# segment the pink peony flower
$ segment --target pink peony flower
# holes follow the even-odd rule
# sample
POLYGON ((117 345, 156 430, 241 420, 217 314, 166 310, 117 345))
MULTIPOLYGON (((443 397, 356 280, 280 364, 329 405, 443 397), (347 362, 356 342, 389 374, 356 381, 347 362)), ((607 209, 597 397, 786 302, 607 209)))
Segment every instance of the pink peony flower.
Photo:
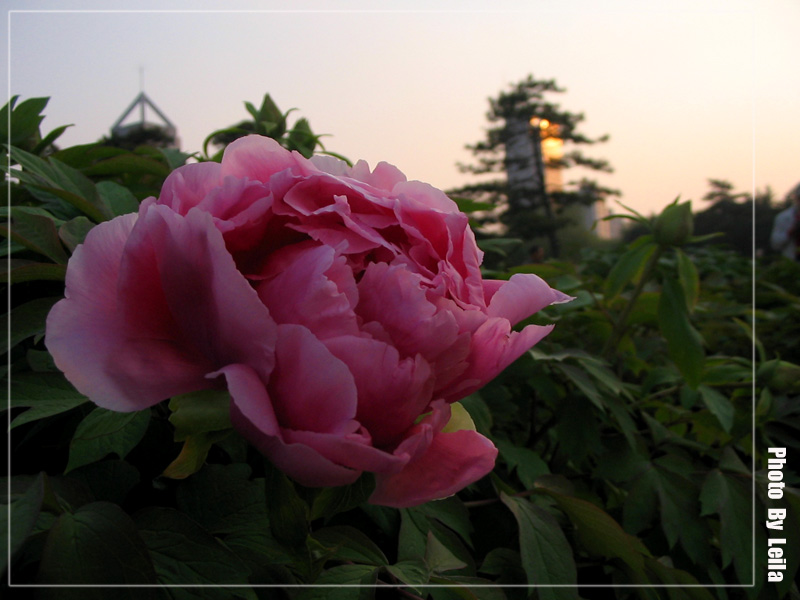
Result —
POLYGON ((159 198, 146 198, 139 211, 96 226, 69 261, 65 296, 47 317, 46 343, 57 364, 74 386, 100 406, 117 411, 141 410, 179 393, 226 387, 231 397, 230 413, 233 426, 283 471, 305 486, 333 486, 353 483, 364 470, 375 473, 377 485, 370 502, 399 508, 451 495, 491 471, 498 450, 476 430, 448 427, 453 403, 479 389, 550 331, 550 327, 531 325, 516 333, 512 325, 550 304, 570 299, 533 275, 515 275, 508 281, 483 281, 479 268, 481 257, 466 217, 444 193, 420 182, 409 182, 395 167, 381 162, 372 172, 363 161, 351 168, 329 157, 304 158, 263 137, 249 136, 230 144, 221 162, 181 166, 167 178, 159 198))

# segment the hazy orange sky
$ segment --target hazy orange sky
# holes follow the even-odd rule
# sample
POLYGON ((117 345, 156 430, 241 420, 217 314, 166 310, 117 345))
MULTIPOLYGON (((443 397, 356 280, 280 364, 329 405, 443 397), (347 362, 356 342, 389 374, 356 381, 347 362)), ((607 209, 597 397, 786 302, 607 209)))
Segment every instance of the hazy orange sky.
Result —
POLYGON ((103 136, 140 90, 140 68, 144 69, 144 90, 177 126, 184 151, 200 150, 204 135, 247 117, 242 101, 258 103, 267 91, 282 109, 299 108, 293 115, 307 117, 316 132, 329 133, 325 147, 354 159, 392 162, 408 176, 446 189, 475 179, 460 173, 455 164, 471 160, 464 146, 480 140, 486 127, 487 99, 530 74, 541 79, 554 78, 567 92, 552 98, 568 110, 585 113, 584 132, 590 136, 610 134, 610 142, 586 150, 589 156, 608 159, 616 172, 598 178, 603 185, 621 190, 623 202, 648 214, 677 197, 699 200, 708 188, 708 178, 730 180, 741 191, 770 186, 780 199, 800 180, 800 124, 797 61, 800 56, 800 3, 793 0, 670 0, 651 5, 629 0, 542 2, 412 1, 371 3, 364 1, 292 2, 219 1, 163 2, 7 0, 6 53, 7 91, 24 97, 51 96, 43 129, 74 123, 61 140, 62 145, 91 142, 103 136))

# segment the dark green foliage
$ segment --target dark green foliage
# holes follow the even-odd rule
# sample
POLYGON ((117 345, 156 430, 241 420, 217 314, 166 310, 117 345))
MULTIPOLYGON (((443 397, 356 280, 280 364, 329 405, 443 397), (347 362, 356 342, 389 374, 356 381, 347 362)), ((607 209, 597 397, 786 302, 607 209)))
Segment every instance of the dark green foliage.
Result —
MULTIPOLYGON (((42 343, 46 313, 63 291, 64 263, 95 222, 136 210, 143 193, 156 193, 166 174, 184 159, 144 148, 131 152, 95 145, 58 151, 44 159, 37 150, 42 101, 16 106, 11 127, 23 151, 11 150, 23 169, 11 187, 11 207, 3 230, 12 257, 10 327, 4 374, 10 390, 10 512, 0 511, 12 584, 104 583, 153 585, 141 588, 41 588, 36 597, 70 598, 396 598, 400 587, 405 598, 509 600, 591 598, 777 600, 798 594, 793 582, 800 560, 795 537, 782 584, 766 582, 766 507, 785 507, 790 511, 782 535, 796 537, 800 515, 797 469, 800 434, 800 266, 789 261, 758 261, 755 276, 749 257, 705 242, 695 214, 695 237, 655 235, 651 221, 634 214, 642 235, 619 249, 586 250, 579 261, 529 264, 491 274, 536 273, 576 300, 549 308, 527 322, 556 323, 555 331, 488 385, 462 402, 480 432, 493 439, 500 453, 494 473, 452 497, 402 511, 365 504, 375 484, 370 474, 343 488, 312 490, 293 483, 232 432, 223 410, 225 394, 206 393, 188 405, 181 396, 134 414, 109 413, 88 402, 58 373, 42 343), (766 497, 766 448, 788 448, 784 502, 766 497), (181 478, 166 477, 178 462, 181 478)), ((272 124, 274 134, 285 140, 285 116, 266 100, 260 109, 247 105, 256 122, 272 124)), ((690 218, 689 210, 676 202, 671 212, 690 218)), ((513 249, 515 241, 495 242, 496 249, 513 249)), ((463 202, 463 210, 482 210, 485 206, 463 202)), ((17 598, 19 587, 2 593, 17 598)))
MULTIPOLYGON (((714 243, 735 251, 743 256, 750 257, 754 254, 764 256, 774 253, 770 245, 770 236, 775 216, 783 207, 775 198, 771 188, 756 192, 754 203, 751 193, 734 191, 732 184, 723 180, 709 179, 710 190, 701 198, 709 204, 694 215, 694 233, 701 236, 714 235, 714 243)), ((629 228, 625 234, 625 240, 629 242, 646 231, 643 226, 629 228)))
MULTIPOLYGON (((551 100, 552 96, 566 92, 553 80, 538 80, 530 75, 489 101, 490 108, 486 116, 492 127, 486 131, 486 139, 466 147, 476 156, 477 164, 458 166, 462 171, 480 175, 498 173, 499 179, 467 185, 450 192, 457 196, 462 196, 492 206, 495 210, 481 218, 482 223, 499 219, 509 237, 519 238, 527 242, 526 252, 535 240, 548 240, 548 256, 558 256, 560 243, 556 232, 574 221, 574 216, 569 213, 569 207, 576 205, 588 206, 611 195, 619 195, 618 191, 604 188, 595 181, 584 177, 571 182, 563 175, 565 187, 547 191, 541 182, 544 178, 544 170, 562 171, 577 167, 596 172, 613 172, 606 160, 587 157, 577 148, 607 141, 608 135, 593 140, 580 132, 579 127, 585 118, 583 114, 566 111, 551 100), (531 181, 533 188, 522 192, 510 188, 505 173, 507 169, 526 168, 532 165, 514 163, 522 159, 507 156, 506 145, 509 140, 509 120, 518 119, 527 124, 532 118, 552 123, 553 135, 564 141, 564 155, 558 159, 533 159, 538 165, 538 183, 531 181)), ((534 148, 539 148, 539 127, 531 127, 529 131, 534 148)))
POLYGON ((320 140, 321 136, 313 133, 307 119, 303 118, 298 119, 289 130, 287 117, 295 109, 291 109, 285 113, 281 112, 270 96, 266 94, 259 109, 249 102, 244 103, 253 120, 246 120, 227 128, 218 130, 207 136, 203 144, 203 150, 206 160, 221 160, 225 147, 235 140, 248 135, 255 134, 269 137, 275 140, 288 149, 298 152, 307 159, 316 153, 327 154, 341 159, 349 163, 345 157, 325 150, 324 146, 320 140), (209 143, 220 148, 213 156, 208 154, 209 143))

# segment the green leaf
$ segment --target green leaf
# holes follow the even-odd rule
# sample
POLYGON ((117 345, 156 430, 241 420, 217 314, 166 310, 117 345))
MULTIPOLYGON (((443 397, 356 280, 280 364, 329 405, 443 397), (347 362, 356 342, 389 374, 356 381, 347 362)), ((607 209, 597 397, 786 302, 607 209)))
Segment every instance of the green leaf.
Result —
MULTIPOLYGON (((614 215, 614 217, 620 217, 629 218, 636 221, 646 225, 651 221, 632 208, 627 206, 618 200, 615 200, 615 202, 624 208, 635 216, 627 215, 614 215)), ((641 236, 651 238, 652 238, 652 235, 641 236)))
POLYGON ((507 256, 509 251, 519 246, 523 243, 522 240, 515 238, 485 238, 477 241, 479 248, 483 251, 489 253, 494 253, 504 257, 507 256))
POLYGON ((70 443, 69 458, 65 473, 80 466, 100 460, 111 453, 115 453, 119 458, 123 458, 137 445, 144 435, 148 426, 151 413, 150 409, 129 413, 120 413, 97 407, 83 419, 78 426, 70 443))
POLYGON ((397 556, 400 561, 408 560, 415 561, 422 561, 424 557, 427 544, 427 534, 430 530, 430 522, 426 517, 412 508, 408 509, 400 509, 401 523, 398 538, 398 551, 397 556))
POLYGON ((251 131, 237 127, 231 127, 215 130, 205 138, 202 145, 203 153, 208 160, 215 162, 220 162, 223 154, 224 154, 224 148, 220 149, 213 157, 208 157, 208 146, 216 136, 227 134, 235 134, 243 136, 254 133, 251 131))
MULTIPOLYGON (((457 522, 457 505, 452 505, 450 511, 444 510, 435 511, 423 506, 410 508, 401 510, 401 525, 398 540, 398 560, 425 561, 430 558, 431 546, 430 535, 433 534, 436 538, 435 544, 441 545, 470 573, 474 573, 474 561, 470 551, 459 536, 450 527, 443 524, 445 521, 463 530, 464 526, 459 526, 457 522)), ((434 501, 427 504, 436 506, 440 501, 434 501)))
POLYGON ((508 464, 511 469, 516 469, 517 475, 526 489, 532 489, 537 478, 544 474, 550 473, 550 469, 542 459, 539 454, 527 448, 517 446, 505 440, 497 439, 495 443, 499 450, 502 457, 508 464))
POLYGON ((436 573, 442 573, 447 571, 463 569, 468 564, 457 557, 441 542, 437 538, 430 530, 427 535, 427 542, 425 554, 425 562, 431 572, 436 573))
MULTIPOLYGON (((65 513, 60 516, 49 532, 42 554, 37 583, 51 585, 80 584, 109 584, 136 585, 156 583, 156 574, 145 544, 139 536, 132 520, 119 506, 106 502, 94 502, 81 507, 74 514, 65 513)), ((103 598, 105 593, 101 590, 92 590, 100 593, 90 594, 88 590, 73 590, 76 598, 103 598)), ((57 591, 48 597, 63 598, 57 591)))
POLYGON ((66 264, 69 259, 60 241, 54 217, 42 214, 35 214, 18 207, 12 207, 10 211, 11 218, 8 225, 0 226, 0 233, 36 253, 46 257, 59 264, 66 264))
POLYGON ((539 488, 542 493, 546 494, 555 500, 558 506, 569 518, 576 528, 578 536, 584 548, 592 555, 608 558, 618 558, 625 562, 632 571, 643 576, 644 567, 643 556, 649 554, 641 542, 636 538, 625 532, 619 524, 607 513, 597 506, 587 501, 577 498, 564 495, 552 490, 539 488))
POLYGON ((30 301, 14 308, 11 312, 6 314, 4 321, 10 319, 9 336, 3 336, 0 342, 0 354, 6 352, 24 340, 34 336, 44 334, 46 318, 50 310, 61 297, 42 297, 30 301))
POLYGON ((477 577, 457 576, 450 575, 445 577, 433 575, 430 580, 431 584, 441 585, 446 587, 427 588, 432 600, 506 600, 506 596, 501 587, 495 582, 477 577))
POLYGON ((96 184, 97 191, 102 201, 108 208, 111 213, 116 216, 137 212, 139 209, 139 202, 131 191, 125 187, 112 181, 101 181, 96 184))
POLYGON ((172 479, 184 479, 192 475, 201 469, 213 444, 228 436, 233 431, 230 429, 221 431, 203 432, 186 436, 180 453, 164 470, 161 476, 172 479))
POLYGON ((265 459, 265 491, 270 527, 276 540, 290 548, 297 548, 304 545, 309 531, 309 507, 299 496, 293 484, 286 475, 265 459))
POLYGON ((90 230, 94 227, 94 223, 84 216, 79 216, 64 223, 58 230, 58 234, 63 243, 73 252, 77 246, 83 242, 90 230))
POLYGON ((0 558, 2 558, 2 567, 0 567, 0 574, 4 572, 9 563, 9 558, 13 558, 33 531, 41 512, 45 491, 44 487, 46 474, 41 472, 27 488, 25 492, 10 503, 11 505, 9 511, 4 505, 0 511, 0 535, 9 543, 3 543, 0 552, 0 558))
POLYGON ((699 517, 700 511, 697 486, 688 478, 695 468, 691 463, 676 458, 671 460, 669 454, 652 462, 650 468, 644 470, 638 482, 637 491, 641 491, 645 494, 639 502, 646 502, 646 498, 654 493, 658 500, 660 523, 670 548, 680 541, 683 548, 696 564, 703 565, 711 558, 709 545, 710 533, 707 526, 699 517))
POLYGON ((555 367, 562 372, 591 403, 604 413, 606 410, 603 398, 594 382, 588 376, 584 371, 572 365, 561 363, 556 363, 555 367))
POLYGON ((204 588, 202 597, 225 599, 232 596, 255 600, 253 589, 237 587, 224 588, 228 585, 248 584, 249 570, 237 556, 209 533, 184 514, 174 509, 154 507, 139 511, 135 516, 135 523, 151 557, 160 583, 170 585, 185 585, 200 584, 219 587, 204 588))
POLYGON ((618 295, 629 282, 636 281, 642 274, 646 265, 656 250, 657 246, 654 242, 642 244, 633 246, 624 254, 620 258, 613 266, 605 282, 604 293, 609 300, 618 295))
MULTIPOLYGON (((563 585, 577 585, 577 571, 571 547, 554 517, 548 512, 524 499, 507 495, 501 492, 501 500, 513 513, 519 527, 519 543, 522 562, 529 584, 542 586, 558 584, 563 585)), ((572 600, 578 598, 577 588, 562 588, 542 587, 537 590, 540 600, 572 600)))
POLYGON ((194 154, 183 152, 175 148, 158 148, 158 150, 166 160, 170 170, 173 170, 184 165, 189 158, 194 154))
POLYGON ((469 413, 471 418, 475 424, 477 431, 486 436, 489 434, 493 423, 492 412, 482 398, 477 394, 473 394, 459 401, 459 402, 469 413))
POLYGON ((311 516, 311 521, 321 518, 330 519, 336 515, 353 509, 366 502, 375 488, 375 479, 373 474, 364 471, 357 481, 350 485, 322 489, 318 491, 312 503, 311 516))
POLYGON ((0 243, 0 257, 6 257, 22 251, 26 250, 26 248, 20 244, 7 239, 6 243, 0 243))
POLYGON ((639 447, 632 447, 624 442, 619 436, 609 437, 605 443, 604 452, 598 457, 597 466, 593 472, 592 477, 596 479, 607 479, 614 482, 628 482, 638 476, 646 469, 650 467, 647 457, 642 454, 645 450, 639 447))
POLYGON ((71 125, 63 125, 65 126, 60 126, 50 132, 36 144, 31 153, 39 155, 56 141, 71 125))
POLYGON ((121 505, 126 499, 129 492, 140 482, 141 477, 137 468, 122 460, 105 460, 99 462, 91 463, 75 469, 69 474, 69 479, 82 482, 96 500, 106 501, 121 505))
POLYGON ((54 281, 64 281, 66 276, 66 266, 61 264, 43 263, 28 260, 18 259, 12 259, 0 262, 0 282, 13 284, 31 281, 45 280, 54 281))
POLYGON ((84 174, 89 177, 106 177, 120 175, 152 175, 163 178, 169 175, 170 169, 163 163, 158 160, 134 153, 129 152, 127 153, 105 159, 95 163, 83 170, 84 174))
POLYGON ((621 431, 632 449, 635 449, 637 445, 637 433, 638 429, 627 405, 617 397, 606 398, 606 405, 611 413, 614 417, 619 425, 621 431))
POLYGON ((699 277, 696 267, 687 255, 680 248, 676 248, 678 272, 680 284, 687 302, 687 309, 690 314, 693 310, 699 297, 700 290, 699 277))
POLYGON ((32 371, 39 372, 58 372, 58 368, 56 366, 52 356, 45 350, 27 349, 25 357, 28 365, 32 371))
POLYGON ((730 400, 715 389, 704 385, 699 385, 697 389, 704 403, 708 409, 717 419, 726 433, 730 433, 734 423, 735 409, 730 400))
POLYGON ((439 500, 428 502, 415 508, 415 510, 424 515, 439 522, 458 534, 469 546, 472 546, 471 535, 473 529, 468 510, 457 496, 451 496, 451 497, 439 500))
POLYGON ((750 467, 744 464, 735 451, 731 446, 727 446, 722 450, 722 454, 719 463, 719 468, 724 471, 740 475, 751 476, 750 467))
POLYGON ((751 494, 747 484, 740 478, 727 475, 716 469, 708 474, 701 491, 700 498, 702 509, 701 515, 718 514, 720 518, 720 544, 722 552, 722 569, 726 568, 733 559, 739 582, 748 582, 753 580, 752 563, 752 530, 751 526, 753 510, 751 494))
POLYGON ((212 390, 192 392, 176 396, 169 401, 169 407, 172 412, 169 419, 175 428, 175 441, 185 441, 190 435, 231 429, 230 414, 230 394, 225 390, 212 390))
POLYGON ((17 106, 16 102, 19 96, 13 96, 0 112, 0 140, 11 145, 19 145, 33 138, 39 138, 39 128, 44 116, 41 114, 49 101, 49 97, 43 97, 26 99, 17 106), (10 122, 10 130, 8 126, 10 122))
POLYGON ((560 444, 560 450, 566 453, 572 460, 580 461, 592 453, 599 451, 602 445, 601 440, 601 423, 588 399, 578 394, 571 394, 560 400, 558 408, 558 421, 556 425, 556 434, 560 444))
POLYGON ((297 150, 302 155, 307 158, 312 157, 317 141, 318 137, 313 134, 307 119, 302 118, 297 120, 289 134, 286 143, 286 147, 291 150, 297 150))
POLYGON ((315 586, 326 586, 324 587, 304 588, 295 596, 295 600, 370 600, 374 595, 373 587, 377 581, 379 570, 369 565, 351 564, 337 566, 322 572, 318 578, 313 582, 315 586))
POLYGON ((230 419, 230 394, 225 390, 202 390, 172 397, 168 405, 172 412, 169 419, 175 428, 174 435, 175 441, 183 441, 184 445, 179 455, 163 472, 162 476, 174 479, 183 479, 197 472, 203 465, 212 445, 226 437, 232 430, 230 419))
POLYGON ((246 109, 250 114, 253 118, 256 121, 260 120, 260 116, 259 112, 251 102, 245 100, 244 104, 246 109))
POLYGON ((109 219, 113 216, 109 209, 104 205, 93 182, 81 172, 67 165, 52 157, 46 160, 13 147, 11 151, 12 158, 22 166, 23 170, 15 173, 23 184, 30 185, 48 192, 69 203, 93 220, 99 222, 109 219))
POLYGON ((388 564, 388 560, 382 551, 372 540, 359 530, 349 526, 337 526, 320 529, 312 534, 312 538, 331 552, 331 558, 338 560, 362 564, 379 566, 388 564))
POLYGON ((193 476, 181 482, 176 488, 176 499, 178 508, 214 535, 218 535, 249 530, 259 531, 264 535, 269 535, 269 526, 266 505, 264 501, 265 488, 263 479, 249 480, 251 469, 245 464, 236 464, 226 465, 208 464, 193 476))
MULTIPOLYGON (((703 589, 697 579, 687 572, 677 569, 671 568, 652 558, 648 558, 646 562, 647 570, 655 576, 650 578, 668 586, 676 586, 672 589, 679 588, 683 595, 678 596, 670 595, 670 598, 686 598, 689 600, 715 600, 715 598, 707 589, 703 589)), ((743 588, 748 582, 742 581, 743 588)))
POLYGON ((586 371, 616 397, 621 398, 625 397, 630 398, 631 394, 629 389, 630 385, 626 386, 613 371, 607 367, 605 363, 592 356, 582 357, 578 356, 577 361, 582 369, 586 371))
POLYGON ((522 568, 520 553, 508 548, 498 547, 489 551, 480 567, 479 571, 486 574, 504 577, 505 581, 521 581, 525 575, 522 568))
POLYGON ((254 116, 255 123, 267 123, 276 124, 278 129, 269 133, 276 139, 282 137, 285 130, 285 116, 276 105, 269 94, 265 94, 260 108, 256 113, 251 103, 245 103, 247 109, 250 114, 254 116))
POLYGON ((385 569, 400 581, 410 586, 418 592, 420 591, 416 586, 421 586, 428 583, 430 575, 427 566, 421 560, 404 560, 392 565, 385 566, 385 569))
POLYGON ((687 303, 679 283, 671 279, 666 279, 663 284, 658 310, 659 323, 662 334, 666 340, 670 357, 676 365, 690 387, 696 389, 702 377, 705 355, 702 345, 702 339, 699 334, 690 323, 687 308, 687 303))
POLYGON ((14 428, 26 423, 63 413, 89 401, 88 398, 77 392, 71 384, 59 373, 27 373, 12 376, 10 383, 10 407, 30 407, 27 411, 20 414, 13 420, 11 427, 14 428))
POLYGON ((490 203, 476 201, 470 198, 462 197, 450 196, 450 199, 454 201, 458 207, 459 211, 465 213, 469 213, 481 211, 487 211, 493 209, 494 205, 490 203))
MULTIPOLYGON (((649 527, 655 518, 659 507, 657 474, 646 471, 643 475, 637 478, 629 488, 623 508, 623 525, 625 530, 634 534, 638 533, 649 527)), ((648 463, 648 469, 652 467, 648 463)))

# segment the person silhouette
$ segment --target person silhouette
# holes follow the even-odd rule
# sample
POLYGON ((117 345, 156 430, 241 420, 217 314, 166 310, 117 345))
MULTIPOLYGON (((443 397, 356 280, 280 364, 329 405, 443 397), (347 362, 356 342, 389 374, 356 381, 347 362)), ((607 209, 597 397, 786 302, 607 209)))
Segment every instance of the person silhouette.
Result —
POLYGON ((772 248, 791 260, 800 260, 798 252, 800 248, 800 183, 787 194, 789 206, 775 216, 770 241, 772 248))

